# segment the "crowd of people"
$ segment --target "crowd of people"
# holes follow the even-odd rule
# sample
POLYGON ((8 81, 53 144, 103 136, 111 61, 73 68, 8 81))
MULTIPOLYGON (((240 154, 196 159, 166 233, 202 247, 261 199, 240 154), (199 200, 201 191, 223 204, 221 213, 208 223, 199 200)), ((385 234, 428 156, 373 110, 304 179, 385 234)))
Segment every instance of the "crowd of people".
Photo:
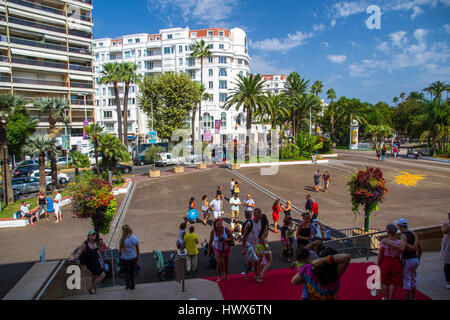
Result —
MULTIPOLYGON (((47 206, 48 204, 48 199, 44 192, 40 191, 36 201, 37 210, 33 212, 30 212, 29 207, 32 206, 26 202, 28 201, 23 201, 19 210, 15 217, 16 218, 24 218, 28 219, 31 225, 34 226, 39 222, 44 215, 46 220, 49 221, 49 211, 47 206)), ((52 199, 53 213, 55 216, 55 223, 59 223, 62 219, 62 209, 61 211, 62 203, 62 197, 58 190, 54 190, 54 198, 52 199)))

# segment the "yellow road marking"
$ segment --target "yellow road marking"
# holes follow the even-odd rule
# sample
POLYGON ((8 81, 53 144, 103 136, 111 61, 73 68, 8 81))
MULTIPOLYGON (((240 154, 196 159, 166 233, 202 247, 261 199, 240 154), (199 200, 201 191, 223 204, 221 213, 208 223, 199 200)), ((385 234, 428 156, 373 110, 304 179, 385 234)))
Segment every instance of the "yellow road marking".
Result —
POLYGON ((401 184, 408 186, 418 187, 417 186, 417 182, 421 180, 425 179, 425 175, 416 175, 405 172, 399 172, 403 174, 401 175, 396 176, 396 178, 395 182, 400 185, 401 184))

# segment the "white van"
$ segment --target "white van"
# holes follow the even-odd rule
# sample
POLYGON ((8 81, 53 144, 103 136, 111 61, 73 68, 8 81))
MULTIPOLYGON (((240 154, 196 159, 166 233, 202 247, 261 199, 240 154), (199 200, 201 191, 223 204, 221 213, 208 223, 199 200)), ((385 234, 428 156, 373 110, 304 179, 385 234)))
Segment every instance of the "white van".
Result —
POLYGON ((183 157, 177 157, 179 158, 173 157, 174 156, 170 153, 162 153, 160 154, 160 158, 157 162, 156 160, 156 165, 159 166, 175 165, 181 164, 185 162, 185 158, 183 157))

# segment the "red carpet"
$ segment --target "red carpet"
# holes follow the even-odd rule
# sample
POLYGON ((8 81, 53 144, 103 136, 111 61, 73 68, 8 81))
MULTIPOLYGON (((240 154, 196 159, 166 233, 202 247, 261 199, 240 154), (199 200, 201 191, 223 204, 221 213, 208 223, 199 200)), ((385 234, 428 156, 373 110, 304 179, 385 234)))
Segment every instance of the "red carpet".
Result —
MULTIPOLYGON (((288 268, 268 271, 264 280, 264 284, 258 284, 253 279, 254 273, 249 273, 249 280, 244 280, 242 275, 231 275, 227 281, 222 281, 218 284, 225 300, 298 300, 300 299, 303 286, 290 285, 290 281, 296 272, 288 268)), ((370 275, 366 273, 367 267, 374 263, 351 263, 341 280, 341 287, 339 293, 339 300, 381 300, 381 295, 373 297, 366 284, 367 280, 370 275)), ((403 299, 403 289, 398 287, 395 298, 399 300, 403 299)), ((430 300, 427 296, 417 291, 417 300, 430 300)), ((205 278, 211 281, 215 281, 217 277, 205 278)))

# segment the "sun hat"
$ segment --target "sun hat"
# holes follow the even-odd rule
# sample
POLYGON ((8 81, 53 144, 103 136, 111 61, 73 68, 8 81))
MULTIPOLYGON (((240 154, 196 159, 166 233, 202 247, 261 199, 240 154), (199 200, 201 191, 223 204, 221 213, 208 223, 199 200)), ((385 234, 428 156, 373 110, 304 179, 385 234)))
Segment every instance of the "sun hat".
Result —
POLYGON ((95 230, 91 230, 88 232, 88 236, 90 236, 96 234, 96 231, 95 230))
POLYGON ((315 222, 319 222, 319 220, 318 219, 314 219, 311 221, 315 222))
POLYGON ((408 223, 406 219, 402 218, 394 222, 397 224, 401 226, 406 227, 408 226, 408 223))

